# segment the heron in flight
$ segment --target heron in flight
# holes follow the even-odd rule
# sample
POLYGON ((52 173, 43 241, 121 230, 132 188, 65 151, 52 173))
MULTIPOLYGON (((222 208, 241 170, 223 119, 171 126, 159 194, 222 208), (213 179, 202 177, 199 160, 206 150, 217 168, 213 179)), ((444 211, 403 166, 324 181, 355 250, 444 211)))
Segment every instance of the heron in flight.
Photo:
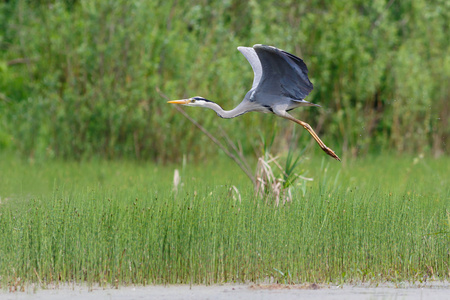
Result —
POLYGON ((246 94, 243 100, 238 106, 231 110, 227 111, 223 109, 217 104, 205 98, 198 96, 187 99, 167 101, 169 103, 208 108, 214 110, 221 118, 233 118, 251 111, 256 111, 266 113, 272 113, 283 118, 290 120, 304 127, 327 154, 339 161, 340 159, 333 150, 326 146, 308 123, 302 121, 295 118, 287 112, 301 106, 320 106, 304 100, 313 89, 313 85, 310 81, 307 75, 308 71, 307 67, 303 60, 292 54, 272 46, 258 44, 251 47, 240 47, 236 48, 247 58, 254 72, 254 78, 252 87, 246 94))

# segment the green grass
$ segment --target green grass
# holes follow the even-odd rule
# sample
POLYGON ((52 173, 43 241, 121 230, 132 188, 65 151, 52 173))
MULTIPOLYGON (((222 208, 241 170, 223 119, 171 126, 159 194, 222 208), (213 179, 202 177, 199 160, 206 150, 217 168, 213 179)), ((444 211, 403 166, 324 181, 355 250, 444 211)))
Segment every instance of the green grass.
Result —
POLYGON ((3 288, 31 283, 84 282, 105 285, 177 283, 209 284, 226 282, 263 281, 271 278, 281 283, 316 282, 341 282, 420 281, 426 278, 449 279, 450 201, 449 157, 438 159, 384 156, 348 161, 341 164, 324 157, 301 162, 300 168, 315 180, 293 188, 294 201, 277 207, 253 196, 253 190, 245 175, 227 161, 184 166, 164 166, 147 163, 97 161, 80 163, 56 162, 33 164, 2 155, 0 162, 0 283, 3 288), (171 188, 174 167, 180 167, 182 184, 176 194, 171 188), (236 185, 242 200, 229 188, 236 185))

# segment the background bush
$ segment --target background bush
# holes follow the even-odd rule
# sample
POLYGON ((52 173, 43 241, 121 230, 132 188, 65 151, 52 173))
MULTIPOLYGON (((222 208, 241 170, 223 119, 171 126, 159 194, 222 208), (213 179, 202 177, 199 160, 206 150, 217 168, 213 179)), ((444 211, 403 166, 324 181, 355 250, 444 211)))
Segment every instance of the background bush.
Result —
MULTIPOLYGON (((250 87, 253 75, 250 66, 236 48, 240 45, 250 46, 257 43, 274 45, 304 58, 315 89, 307 99, 324 107, 299 109, 293 114, 317 128, 326 143, 340 154, 355 155, 382 151, 449 153, 450 46, 449 37, 450 2, 444 0, 384 1, 273 1, 98 1, 21 1, 0 1, 0 149, 11 149, 33 158, 62 158, 77 159, 93 157, 150 159, 157 161, 173 161, 185 154, 198 160, 218 150, 158 94, 157 87, 172 99, 198 95, 214 100, 227 109, 237 105, 250 87)), ((258 147, 260 136, 277 131, 277 144, 280 151, 286 146, 295 124, 268 115, 248 114, 234 120, 221 120, 212 112, 188 108, 188 113, 213 132, 222 127, 250 154, 258 147)), ((301 144, 312 141, 306 132, 302 132, 301 144)))

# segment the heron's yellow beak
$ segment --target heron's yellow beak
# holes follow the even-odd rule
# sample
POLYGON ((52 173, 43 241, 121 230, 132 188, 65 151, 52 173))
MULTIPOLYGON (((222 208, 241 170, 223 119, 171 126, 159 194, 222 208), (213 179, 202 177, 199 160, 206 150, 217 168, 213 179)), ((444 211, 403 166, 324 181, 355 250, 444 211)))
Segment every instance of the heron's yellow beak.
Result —
POLYGON ((189 99, 184 99, 180 100, 172 100, 167 102, 167 103, 176 104, 188 104, 192 101, 189 99))

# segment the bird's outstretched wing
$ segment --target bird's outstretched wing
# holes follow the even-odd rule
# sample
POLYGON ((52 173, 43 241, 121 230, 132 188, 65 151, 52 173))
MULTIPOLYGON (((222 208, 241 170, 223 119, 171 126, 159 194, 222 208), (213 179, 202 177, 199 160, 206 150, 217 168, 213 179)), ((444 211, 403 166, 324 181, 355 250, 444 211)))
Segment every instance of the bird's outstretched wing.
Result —
MULTIPOLYGON (((303 60, 287 52, 271 46, 257 44, 253 46, 253 48, 259 59, 262 70, 262 74, 256 87, 256 92, 261 93, 277 95, 283 95, 294 100, 302 100, 312 91, 313 85, 310 81, 307 75, 308 71, 307 67, 303 60)), ((256 65, 254 57, 251 57, 252 61, 243 53, 249 61, 255 71, 254 63, 256 65)))
POLYGON ((237 47, 237 48, 246 58, 249 62, 254 72, 254 78, 252 86, 252 89, 257 88, 255 87, 259 84, 262 74, 262 68, 260 60, 254 49, 251 47, 245 47, 239 46, 241 47, 237 47))

